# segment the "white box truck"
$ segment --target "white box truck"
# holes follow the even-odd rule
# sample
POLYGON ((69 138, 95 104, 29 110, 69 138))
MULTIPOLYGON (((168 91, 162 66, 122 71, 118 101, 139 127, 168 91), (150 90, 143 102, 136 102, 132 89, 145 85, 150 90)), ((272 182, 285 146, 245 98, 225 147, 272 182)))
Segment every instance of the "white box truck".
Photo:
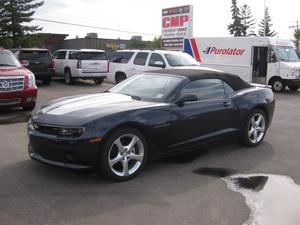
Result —
POLYGON ((282 91, 288 86, 290 90, 298 90, 300 86, 300 63, 292 41, 268 37, 221 37, 219 38, 188 38, 184 39, 184 51, 193 56, 202 66, 220 70, 229 73, 238 75, 243 79, 249 82, 271 85, 274 91, 282 91))

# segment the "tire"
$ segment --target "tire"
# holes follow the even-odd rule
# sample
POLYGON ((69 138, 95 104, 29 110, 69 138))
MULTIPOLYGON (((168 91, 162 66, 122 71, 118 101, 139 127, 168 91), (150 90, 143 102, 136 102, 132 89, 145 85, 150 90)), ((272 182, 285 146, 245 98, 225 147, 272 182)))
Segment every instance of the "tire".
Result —
POLYGON ((70 70, 68 68, 65 72, 65 84, 70 85, 74 84, 73 83, 73 78, 70 70))
POLYGON ((126 74, 122 73, 117 73, 115 77, 116 84, 117 84, 126 79, 126 74))
POLYGON ((300 86, 289 86, 287 87, 291 90, 289 91, 298 91, 299 87, 300 86))
POLYGON ((104 79, 105 78, 101 77, 99 78, 95 78, 94 81, 96 85, 99 85, 103 83, 104 79))
POLYGON ((46 78, 48 79, 43 79, 42 81, 44 85, 50 85, 51 81, 52 81, 51 78, 46 78))
POLYGON ((33 104, 28 106, 24 106, 22 107, 24 111, 30 111, 34 110, 34 109, 36 105, 35 103, 33 104))
POLYGON ((285 90, 286 86, 285 82, 281 79, 280 78, 276 78, 271 81, 272 90, 275 92, 281 92, 285 90))
POLYGON ((267 118, 265 114, 262 110, 258 109, 256 109, 251 112, 246 121, 242 131, 242 135, 240 140, 245 146, 252 147, 259 145, 263 140, 265 136, 267 129, 267 118))
POLYGON ((148 155, 148 147, 147 142, 144 136, 138 130, 131 128, 122 128, 111 135, 105 142, 101 151, 99 159, 99 169, 102 174, 107 177, 116 181, 125 181, 131 179, 139 174, 145 165, 147 161, 148 155), (136 143, 129 147, 133 141, 136 143))

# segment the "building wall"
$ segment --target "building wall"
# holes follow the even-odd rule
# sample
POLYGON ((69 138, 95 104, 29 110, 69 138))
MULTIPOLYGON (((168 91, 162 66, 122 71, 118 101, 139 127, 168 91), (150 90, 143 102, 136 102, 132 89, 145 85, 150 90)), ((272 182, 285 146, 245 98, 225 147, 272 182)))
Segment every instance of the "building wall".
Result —
MULTIPOLYGON (((61 45, 60 49, 100 49, 105 50, 109 57, 111 57, 112 53, 116 51, 117 50, 124 49, 128 49, 129 47, 130 40, 116 39, 106 39, 86 38, 79 38, 77 39, 72 39, 64 40, 61 45)), ((151 42, 147 41, 143 41, 146 45, 150 45, 151 42)))
POLYGON ((79 39, 72 39, 66 40, 62 43, 61 48, 70 49, 101 49, 106 51, 106 52, 109 56, 110 57, 113 52, 119 49, 123 49, 127 48, 129 40, 113 39, 99 39, 85 38, 81 38, 79 39))

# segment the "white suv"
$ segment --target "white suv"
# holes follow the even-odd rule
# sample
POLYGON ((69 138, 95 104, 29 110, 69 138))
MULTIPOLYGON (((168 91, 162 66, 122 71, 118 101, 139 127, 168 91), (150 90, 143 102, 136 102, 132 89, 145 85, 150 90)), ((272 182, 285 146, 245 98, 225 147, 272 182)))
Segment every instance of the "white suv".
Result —
POLYGON ((96 84, 101 84, 106 76, 109 66, 109 61, 105 51, 101 50, 89 49, 83 49, 79 50, 73 49, 64 49, 56 51, 53 55, 53 58, 56 78, 57 77, 63 76, 66 84, 72 84, 73 80, 77 78, 88 79, 93 79, 96 84))
POLYGON ((108 80, 114 83, 118 83, 123 80, 131 76, 141 72, 146 71, 164 68, 174 68, 183 67, 200 66, 198 62, 192 57, 186 53, 178 51, 156 50, 117 50, 112 56, 109 67, 109 72, 107 75, 108 80))

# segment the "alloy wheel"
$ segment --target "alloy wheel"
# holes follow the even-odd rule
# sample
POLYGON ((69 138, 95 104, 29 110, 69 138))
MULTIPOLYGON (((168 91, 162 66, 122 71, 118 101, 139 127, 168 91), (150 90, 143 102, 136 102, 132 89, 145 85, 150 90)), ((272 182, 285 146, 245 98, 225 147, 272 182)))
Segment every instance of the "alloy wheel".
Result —
POLYGON ((142 164, 144 157, 144 146, 142 141, 137 135, 131 134, 126 134, 117 138, 112 144, 109 151, 108 158, 108 164, 111 170, 114 174, 118 176, 123 177, 129 176, 133 174, 139 169, 142 164))
POLYGON ((264 115, 261 113, 255 113, 252 117, 249 124, 248 131, 248 135, 249 139, 252 144, 256 144, 262 141, 263 138, 265 133, 266 128, 266 124, 264 115))

